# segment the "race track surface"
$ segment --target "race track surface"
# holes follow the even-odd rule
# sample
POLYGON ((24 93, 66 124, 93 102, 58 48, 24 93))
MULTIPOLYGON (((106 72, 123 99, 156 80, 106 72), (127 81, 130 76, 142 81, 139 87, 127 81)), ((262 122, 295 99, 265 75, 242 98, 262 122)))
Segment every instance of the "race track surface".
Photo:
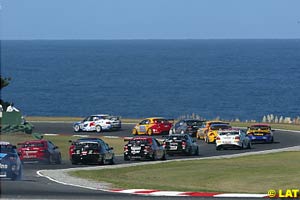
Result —
MULTIPOLYGON (((0 185, 1 189, 0 196, 1 199, 77 199, 178 199, 176 198, 185 199, 196 199, 193 197, 157 197, 139 196, 127 194, 109 193, 107 192, 97 191, 59 184, 51 181, 45 178, 39 177, 36 173, 37 170, 46 169, 55 169, 77 167, 71 165, 69 161, 64 160, 62 165, 26 164, 24 166, 24 178, 20 181, 1 180, 0 185)), ((272 144, 254 144, 252 150, 242 150, 242 152, 253 151, 258 151, 275 149, 296 146, 300 144, 300 133, 276 130, 274 134, 275 138, 275 142, 272 144)), ((35 132, 57 134, 66 134, 73 135, 72 124, 70 123, 33 123, 35 127, 35 132)), ((241 150, 215 151, 215 145, 211 144, 207 144, 202 141, 198 141, 200 148, 200 157, 207 157, 219 155, 236 154, 241 152, 241 150)), ((122 130, 111 132, 106 132, 100 133, 101 135, 110 136, 118 136, 120 137, 131 136, 131 130, 134 125, 132 124, 123 124, 122 130)), ((116 157, 116 164, 124 164, 123 157, 116 157)), ((186 158, 186 156, 173 156, 166 159, 179 159, 186 158)), ((81 132, 82 135, 87 134, 91 136, 99 134, 93 133, 81 132)), ((197 199, 206 199, 197 197, 197 199)), ((83 165, 78 166, 82 167, 83 165)))

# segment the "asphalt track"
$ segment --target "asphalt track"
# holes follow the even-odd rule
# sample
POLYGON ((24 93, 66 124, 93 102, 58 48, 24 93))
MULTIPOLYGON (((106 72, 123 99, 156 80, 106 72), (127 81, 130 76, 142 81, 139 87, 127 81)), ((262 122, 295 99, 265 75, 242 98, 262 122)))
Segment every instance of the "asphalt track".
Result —
MULTIPOLYGON (((50 169, 69 168, 73 167, 69 161, 64 160, 62 165, 24 164, 24 175, 22 181, 1 180, 0 185, 1 190, 0 195, 0 199, 125 199, 178 199, 176 198, 185 199, 205 199, 205 197, 156 197, 142 196, 127 194, 111 193, 80 188, 59 184, 38 176, 35 171, 43 169, 50 169)), ((272 144, 254 144, 252 150, 242 150, 243 152, 252 151, 259 151, 296 146, 300 144, 300 133, 286 131, 276 130, 274 134, 275 138, 275 142, 272 144)), ((35 126, 35 132, 55 134, 66 134, 73 135, 72 124, 70 123, 33 123, 35 126)), ((215 151, 215 145, 211 144, 207 144, 202 141, 198 141, 200 146, 200 157, 208 157, 217 155, 236 154, 241 152, 241 150, 237 150, 215 151)), ((104 132, 99 134, 105 136, 118 136, 120 137, 131 136, 130 132, 134 124, 124 124, 122 130, 111 132, 104 132)), ((96 133, 90 133, 82 132, 78 134, 86 135, 87 134, 91 136, 100 135, 96 133)), ((120 164, 124 162, 122 157, 118 157, 116 160, 116 164, 120 164)), ((175 159, 186 158, 185 156, 173 156, 166 159, 175 159)))

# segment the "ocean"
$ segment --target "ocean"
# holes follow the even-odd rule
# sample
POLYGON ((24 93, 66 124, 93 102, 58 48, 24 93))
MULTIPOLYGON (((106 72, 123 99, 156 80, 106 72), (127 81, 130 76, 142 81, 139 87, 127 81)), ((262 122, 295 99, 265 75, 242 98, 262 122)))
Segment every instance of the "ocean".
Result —
POLYGON ((155 116, 174 118, 194 113, 206 119, 212 119, 218 117, 222 119, 261 120, 264 115, 270 114, 294 117, 300 116, 300 39, 280 40, 256 40, 251 40, 51 40, 1 41, 1 73, 3 77, 12 77, 10 85, 1 90, 1 97, 4 101, 13 102, 18 109, 26 116, 74 116, 83 117, 91 114, 106 113, 122 116, 124 118, 139 118, 155 116))

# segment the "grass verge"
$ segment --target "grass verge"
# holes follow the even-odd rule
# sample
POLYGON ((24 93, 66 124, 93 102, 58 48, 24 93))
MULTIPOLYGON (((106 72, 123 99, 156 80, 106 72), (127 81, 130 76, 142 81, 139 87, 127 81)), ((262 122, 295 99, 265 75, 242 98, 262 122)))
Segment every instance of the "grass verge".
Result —
MULTIPOLYGON (((70 144, 68 141, 71 140, 75 140, 81 137, 74 136, 60 135, 50 136, 46 135, 42 137, 44 138, 44 139, 52 141, 54 144, 58 146, 61 152, 63 161, 64 160, 69 160, 68 152, 70 144)), ((3 141, 7 141, 13 144, 15 144, 29 140, 34 140, 34 138, 30 135, 22 133, 9 133, 11 134, 6 134, 0 135, 0 140, 3 141)), ((102 139, 111 146, 114 147, 114 151, 116 155, 119 155, 123 153, 124 140, 121 138, 106 138, 101 136, 100 138, 102 139)))
POLYGON ((270 189, 289 189, 299 187, 300 183, 300 152, 285 152, 279 153, 225 159, 206 160, 188 161, 177 161, 152 165, 139 166, 113 169, 82 171, 76 171, 70 172, 70 175, 92 180, 108 182, 113 184, 115 188, 132 189, 136 189, 140 188, 145 189, 165 190, 186 191, 207 191, 216 192, 249 193, 260 193, 265 194, 270 189))

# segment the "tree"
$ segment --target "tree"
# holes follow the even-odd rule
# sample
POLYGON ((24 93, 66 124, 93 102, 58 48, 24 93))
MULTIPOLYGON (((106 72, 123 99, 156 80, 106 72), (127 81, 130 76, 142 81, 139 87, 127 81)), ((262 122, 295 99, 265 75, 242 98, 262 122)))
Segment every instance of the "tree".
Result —
POLYGON ((0 90, 1 89, 5 87, 8 86, 11 80, 11 78, 5 78, 7 77, 3 78, 0 74, 1 83, 0 88, 1 86, 0 90))

